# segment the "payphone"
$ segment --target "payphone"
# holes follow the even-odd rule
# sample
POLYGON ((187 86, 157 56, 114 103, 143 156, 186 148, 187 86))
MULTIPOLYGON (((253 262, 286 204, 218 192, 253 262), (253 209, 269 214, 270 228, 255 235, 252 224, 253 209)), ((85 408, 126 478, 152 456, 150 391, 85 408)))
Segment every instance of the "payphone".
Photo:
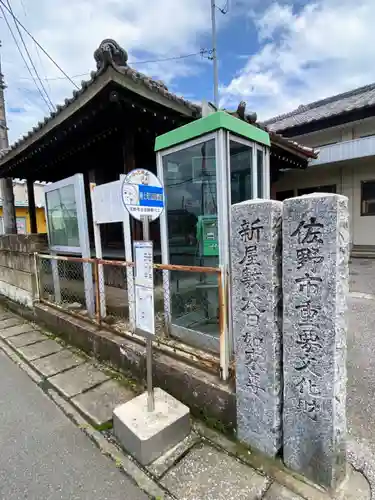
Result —
POLYGON ((197 223, 197 232, 196 236, 199 247, 199 252, 200 256, 205 257, 216 257, 219 255, 218 234, 218 220, 217 216, 213 215, 199 215, 197 223))

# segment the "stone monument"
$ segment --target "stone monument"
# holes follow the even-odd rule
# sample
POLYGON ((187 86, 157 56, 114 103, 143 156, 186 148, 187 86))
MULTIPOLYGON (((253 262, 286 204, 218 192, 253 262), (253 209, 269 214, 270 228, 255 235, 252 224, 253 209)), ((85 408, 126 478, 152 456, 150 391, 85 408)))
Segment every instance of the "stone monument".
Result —
POLYGON ((239 440, 273 457, 279 451, 281 444, 281 411, 282 391, 281 368, 281 327, 280 323, 281 305, 281 229, 282 203, 274 200, 248 200, 231 207, 231 228, 232 310, 235 347, 236 371, 237 434, 239 440))
POLYGON ((348 201, 346 197, 334 194, 316 193, 284 201, 283 216, 283 365, 284 387, 283 422, 283 445, 284 461, 287 466, 325 487, 334 489, 346 475, 346 416, 345 412, 346 398, 346 297, 348 290, 348 264, 349 244, 348 201))

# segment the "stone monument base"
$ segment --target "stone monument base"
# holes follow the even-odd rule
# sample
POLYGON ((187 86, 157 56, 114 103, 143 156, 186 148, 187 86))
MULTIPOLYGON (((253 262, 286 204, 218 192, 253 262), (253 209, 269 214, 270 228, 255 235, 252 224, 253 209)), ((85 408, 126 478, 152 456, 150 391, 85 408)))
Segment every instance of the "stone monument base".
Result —
POLYGON ((155 410, 151 413, 147 409, 147 392, 115 408, 113 415, 113 425, 114 433, 123 447, 127 451, 143 465, 147 465, 159 457, 186 437, 190 431, 190 412, 189 408, 159 388, 154 389, 155 410))

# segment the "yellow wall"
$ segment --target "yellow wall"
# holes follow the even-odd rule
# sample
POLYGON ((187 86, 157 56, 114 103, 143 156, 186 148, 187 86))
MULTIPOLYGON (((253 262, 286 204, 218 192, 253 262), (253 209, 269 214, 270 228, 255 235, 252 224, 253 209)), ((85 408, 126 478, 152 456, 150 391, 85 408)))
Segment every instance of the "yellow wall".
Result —
MULTIPOLYGON (((47 233, 45 214, 44 208, 36 208, 37 227, 38 233, 47 233)), ((30 233, 30 220, 29 215, 28 208, 24 207, 16 207, 16 217, 22 217, 26 218, 26 229, 27 233, 30 233)), ((0 217, 2 217, 2 207, 0 207, 0 217)))

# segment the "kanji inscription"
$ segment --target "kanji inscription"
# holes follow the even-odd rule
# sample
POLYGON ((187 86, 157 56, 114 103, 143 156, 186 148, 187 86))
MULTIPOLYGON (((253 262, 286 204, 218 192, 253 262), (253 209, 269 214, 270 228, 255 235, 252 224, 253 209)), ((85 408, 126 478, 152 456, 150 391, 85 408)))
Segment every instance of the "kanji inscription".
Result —
POLYGON ((315 194, 289 199, 284 202, 283 215, 283 351, 284 381, 283 438, 284 460, 288 466, 324 486, 333 487, 345 475, 345 368, 346 334, 345 310, 348 275, 348 248, 349 238, 347 198, 337 194, 315 194))
POLYGON ((232 206, 231 223, 232 227, 231 248, 233 323, 236 351, 236 377, 238 438, 242 441, 272 456, 277 453, 281 445, 281 337, 279 313, 281 281, 281 253, 280 249, 281 237, 281 220, 282 204, 276 201, 266 200, 253 200, 232 206))

